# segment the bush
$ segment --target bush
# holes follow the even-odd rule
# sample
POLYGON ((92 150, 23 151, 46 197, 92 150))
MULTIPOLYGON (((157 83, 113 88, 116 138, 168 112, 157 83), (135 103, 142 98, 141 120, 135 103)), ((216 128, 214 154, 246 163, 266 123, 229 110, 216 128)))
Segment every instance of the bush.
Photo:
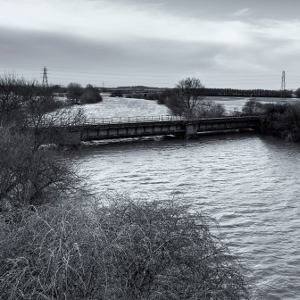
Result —
POLYGON ((145 95, 145 99, 148 100, 155 100, 153 101, 158 100, 158 98, 157 94, 155 94, 149 93, 145 95))
POLYGON ((255 98, 250 98, 249 101, 248 99, 242 109, 242 113, 245 115, 255 115, 262 114, 263 112, 263 104, 255 98))
POLYGON ((88 85, 84 91, 81 97, 81 102, 82 104, 97 103, 102 101, 102 98, 100 94, 99 95, 99 90, 90 85, 88 85))
POLYGON ((120 90, 117 90, 113 91, 110 95, 110 97, 123 97, 123 92, 120 90))
POLYGON ((218 237, 212 234, 209 229, 212 220, 200 214, 189 213, 188 207, 171 202, 135 202, 125 197, 105 198, 109 205, 100 205, 98 201, 88 205, 69 203, 63 203, 56 207, 43 207, 23 212, 18 225, 0 222, 0 299, 28 300, 51 299, 129 299, 248 299, 245 281, 240 272, 241 267, 218 237))
POLYGON ((75 103, 79 103, 79 101, 83 93, 83 89, 81 85, 78 83, 69 83, 67 87, 67 91, 66 95, 67 99, 69 99, 71 100, 75 103))
POLYGON ((57 109, 59 105, 52 93, 52 88, 39 85, 37 81, 34 80, 30 81, 18 77, 14 74, 8 73, 0 77, 0 126, 13 125, 11 124, 17 125, 20 127, 28 125, 28 116, 33 114, 36 115, 42 112, 45 113, 57 109))
POLYGON ((264 113, 261 117, 261 131, 264 133, 279 136, 287 141, 294 142, 300 142, 300 104, 298 101, 297 103, 291 104, 286 103, 282 104, 266 104, 262 107, 264 108, 264 113))
POLYGON ((57 152, 39 150, 34 147, 35 141, 34 135, 30 133, 15 132, 12 128, 0 127, 0 187, 0 214, 6 212, 12 212, 20 208, 25 208, 31 205, 39 205, 51 202, 59 195, 65 194, 69 195, 78 182, 77 177, 73 171, 67 160, 61 158, 57 152))
POLYGON ((194 117, 199 118, 216 118, 224 116, 226 112, 224 105, 213 102, 215 101, 207 100, 202 100, 202 101, 198 103, 194 110, 194 117))

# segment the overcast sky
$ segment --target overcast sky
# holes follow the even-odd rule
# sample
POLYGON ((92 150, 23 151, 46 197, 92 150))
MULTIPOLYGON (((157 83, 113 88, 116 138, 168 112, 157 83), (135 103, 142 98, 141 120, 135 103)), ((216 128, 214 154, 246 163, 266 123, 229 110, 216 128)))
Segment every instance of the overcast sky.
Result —
POLYGON ((126 0, 0 0, 0 65, 1 73, 14 72, 27 78, 34 78, 41 81, 43 67, 47 66, 49 83, 66 85, 70 82, 100 86, 114 86, 141 85, 165 87, 172 87, 180 80, 187 77, 197 77, 207 87, 280 89, 282 70, 286 71, 286 88, 293 89, 300 87, 300 1, 296 0, 126 0))

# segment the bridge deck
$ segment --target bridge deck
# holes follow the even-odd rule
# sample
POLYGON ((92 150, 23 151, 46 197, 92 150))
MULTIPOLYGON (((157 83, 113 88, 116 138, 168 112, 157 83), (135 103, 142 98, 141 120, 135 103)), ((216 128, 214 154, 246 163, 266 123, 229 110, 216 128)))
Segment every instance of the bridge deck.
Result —
POLYGON ((249 117, 234 117, 218 118, 188 119, 180 117, 168 116, 162 116, 158 117, 147 117, 123 118, 106 120, 102 120, 91 122, 77 126, 77 130, 81 132, 81 140, 107 139, 111 139, 142 136, 161 135, 169 135, 169 134, 190 136, 201 132, 227 130, 234 129, 255 128, 259 127, 259 118, 251 116, 249 117))
POLYGON ((68 126, 57 126, 52 130, 50 140, 59 140, 59 143, 70 144, 75 144, 81 141, 124 138, 159 135, 171 135, 169 134, 184 136, 187 138, 201 132, 224 131, 237 129, 258 128, 260 124, 260 118, 257 116, 231 117, 215 118, 189 119, 181 117, 171 116, 162 116, 154 117, 140 117, 118 118, 94 119, 90 120, 82 124, 76 124, 68 126))
POLYGON ((84 125, 82 126, 90 125, 113 124, 136 124, 147 123, 168 122, 210 122, 214 121, 216 122, 226 120, 257 120, 260 118, 257 116, 253 116, 231 117, 209 118, 188 118, 179 116, 165 115, 159 116, 146 116, 124 117, 102 118, 90 118, 82 124, 76 124, 79 125, 84 125))

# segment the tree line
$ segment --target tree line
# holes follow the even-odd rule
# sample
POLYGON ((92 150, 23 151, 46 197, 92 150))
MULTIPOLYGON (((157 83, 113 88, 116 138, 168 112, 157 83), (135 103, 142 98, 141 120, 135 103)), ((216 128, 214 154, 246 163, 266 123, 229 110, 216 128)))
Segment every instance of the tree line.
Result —
MULTIPOLYGON (((220 88, 207 88, 203 86, 198 89, 197 94, 199 96, 215 96, 238 97, 262 97, 285 98, 292 98, 295 94, 299 99, 300 95, 300 87, 296 91, 288 90, 278 90, 256 89, 242 89, 220 88)), ((112 92, 111 95, 113 97, 122 97, 125 93, 127 98, 136 98, 150 100, 157 100, 160 104, 164 104, 165 97, 172 89, 163 89, 159 92, 151 92, 143 91, 131 93, 127 90, 117 90, 112 92)))
POLYGON ((97 103, 102 101, 103 100, 98 88, 93 86, 89 83, 84 89, 81 84, 72 82, 65 88, 58 85, 55 85, 51 87, 53 92, 57 95, 62 97, 66 96, 66 97, 69 101, 70 104, 82 104, 97 103))
POLYGON ((204 88, 200 90, 199 91, 199 95, 208 96, 223 96, 244 97, 284 97, 289 98, 293 97, 293 91, 289 90, 282 91, 280 90, 255 89, 246 89, 248 90, 242 89, 220 88, 204 88))

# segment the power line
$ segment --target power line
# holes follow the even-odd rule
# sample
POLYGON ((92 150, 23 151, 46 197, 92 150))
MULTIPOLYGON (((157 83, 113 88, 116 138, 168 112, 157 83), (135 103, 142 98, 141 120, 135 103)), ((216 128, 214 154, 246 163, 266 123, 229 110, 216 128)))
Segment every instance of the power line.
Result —
MULTIPOLYGON (((74 69, 60 68, 54 68, 54 73, 51 72, 52 80, 59 81, 64 81, 68 80, 68 77, 73 80, 81 80, 95 82, 97 81, 109 83, 109 85, 145 85, 172 86, 180 79, 185 76, 175 75, 151 75, 131 72, 127 70, 116 72, 109 73, 103 72, 75 71, 74 69)), ((276 86, 276 82, 279 78, 279 75, 270 74, 244 75, 245 74, 238 75, 221 71, 213 74, 207 74, 199 72, 196 76, 201 78, 201 80, 206 87, 218 87, 225 86, 232 87, 241 85, 252 86, 272 85, 276 86), (226 74, 230 74, 230 76, 226 76, 226 74)), ((297 86, 299 75, 289 75, 289 79, 290 85, 297 86)), ((43 75, 43 85, 48 85, 48 71, 46 67, 44 67, 42 75, 43 75)), ((281 77, 281 82, 283 86, 281 89, 285 90, 285 70, 281 77)), ((20 74, 21 75, 34 75, 39 73, 31 73, 31 70, 20 74)), ((182 74, 186 74, 186 72, 182 72, 182 74)))

